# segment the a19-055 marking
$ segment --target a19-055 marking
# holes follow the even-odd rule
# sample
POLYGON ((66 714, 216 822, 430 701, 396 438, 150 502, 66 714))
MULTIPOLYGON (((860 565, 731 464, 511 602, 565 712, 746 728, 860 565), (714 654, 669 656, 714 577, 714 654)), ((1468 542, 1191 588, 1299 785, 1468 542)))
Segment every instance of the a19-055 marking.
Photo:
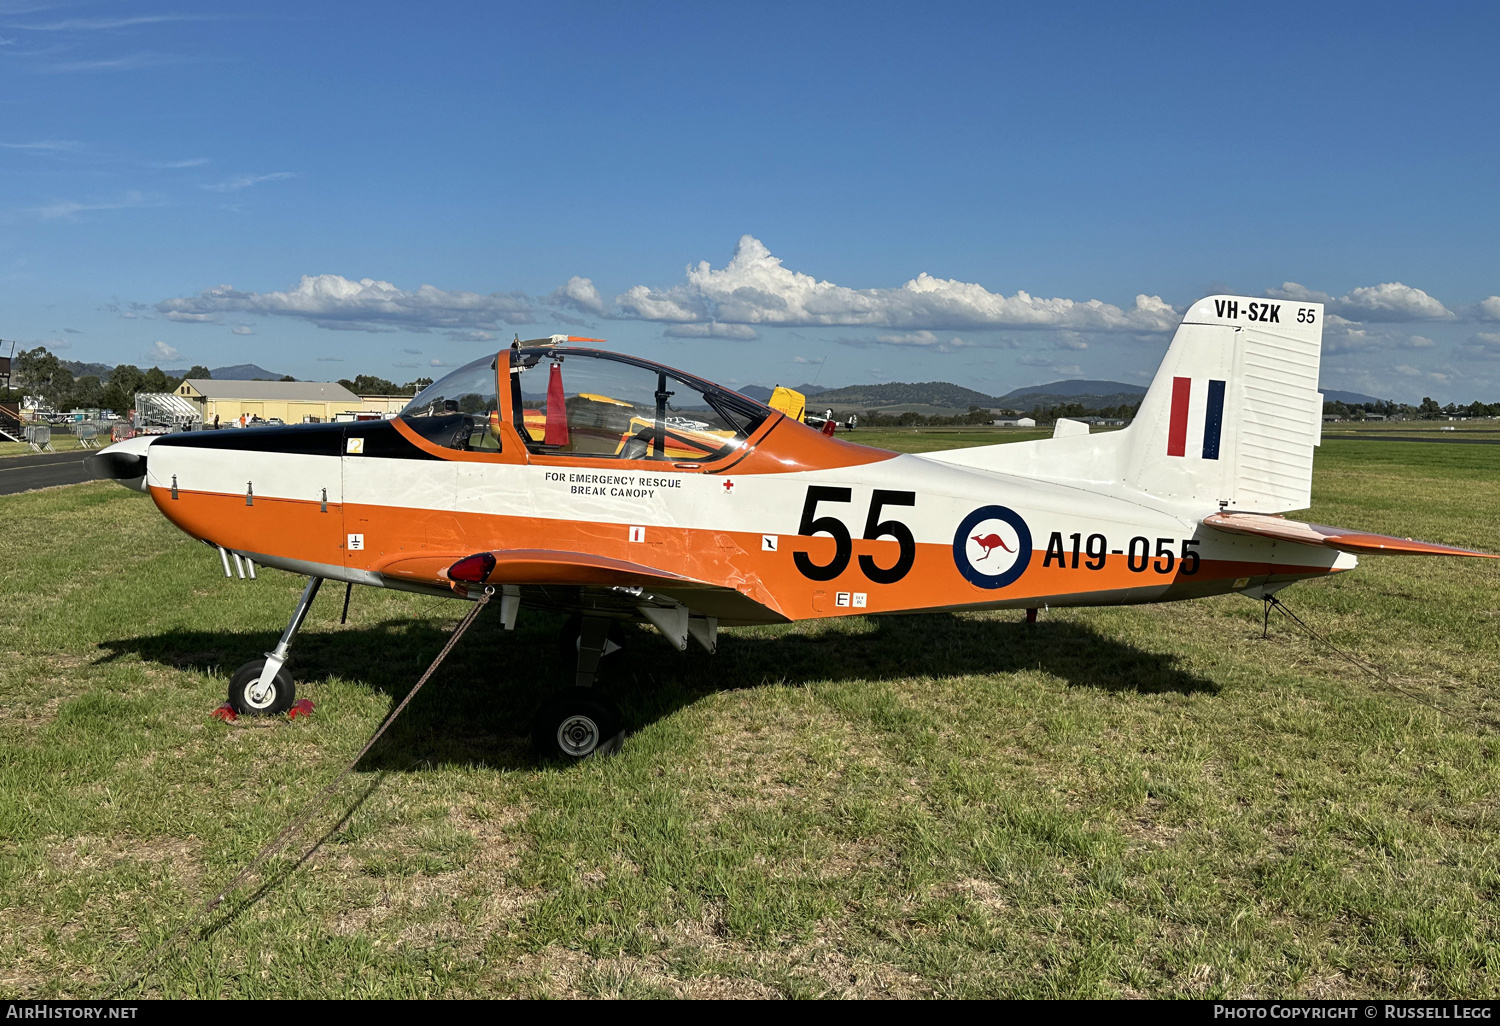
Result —
POLYGON ((1125 551, 1119 548, 1111 549, 1104 535, 1095 533, 1085 537, 1080 531, 1066 536, 1056 530, 1051 534, 1042 567, 1055 566, 1066 569, 1100 570, 1105 567, 1108 555, 1127 555, 1127 569, 1141 574, 1150 570, 1162 575, 1177 573, 1191 576, 1199 571, 1198 539, 1176 539, 1169 537, 1152 539, 1142 536, 1132 537, 1125 551))

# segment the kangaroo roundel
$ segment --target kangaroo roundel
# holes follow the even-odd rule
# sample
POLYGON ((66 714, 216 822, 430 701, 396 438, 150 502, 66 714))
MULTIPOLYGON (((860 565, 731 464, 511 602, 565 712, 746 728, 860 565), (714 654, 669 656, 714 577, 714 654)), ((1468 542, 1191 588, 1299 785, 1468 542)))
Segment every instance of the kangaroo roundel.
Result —
POLYGON ((1032 540, 1029 528, 1021 516, 1007 507, 992 505, 975 510, 963 520, 955 534, 953 548, 955 562, 962 575, 976 586, 987 589, 999 589, 1019 579, 1029 565, 1032 549, 1032 540))

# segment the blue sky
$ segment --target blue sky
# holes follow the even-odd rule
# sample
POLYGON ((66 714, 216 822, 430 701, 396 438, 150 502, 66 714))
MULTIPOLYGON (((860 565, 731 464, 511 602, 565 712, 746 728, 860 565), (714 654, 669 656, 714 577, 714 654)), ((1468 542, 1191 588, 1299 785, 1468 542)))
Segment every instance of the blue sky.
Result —
POLYGON ((1404 5, 602 4, 187 4, 0 0, 0 335, 86 361, 221 365, 249 361, 302 378, 436 375, 512 338, 572 331, 733 384, 947 379, 993 393, 1068 376, 1148 381, 1180 311, 1213 291, 1328 297, 1323 385, 1408 400, 1500 401, 1500 61, 1494 60, 1500 5, 1404 5))

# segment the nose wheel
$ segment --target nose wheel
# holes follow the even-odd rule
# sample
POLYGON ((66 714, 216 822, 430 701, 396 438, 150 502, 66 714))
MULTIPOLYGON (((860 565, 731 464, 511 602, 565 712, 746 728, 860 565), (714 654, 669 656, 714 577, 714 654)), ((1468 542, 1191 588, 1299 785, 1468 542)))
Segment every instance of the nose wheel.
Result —
POLYGON ((536 751, 542 756, 573 762, 595 755, 610 754, 618 750, 623 740, 623 720, 617 707, 590 687, 572 687, 553 695, 546 701, 533 719, 532 738, 536 751))
POLYGON ((267 658, 258 658, 246 663, 235 672, 229 685, 228 702, 237 714, 262 716, 279 715, 290 709, 295 700, 295 685, 290 673, 283 667, 279 667, 269 681, 262 684, 261 679, 267 663, 267 658))
POLYGON ((274 716, 287 712, 295 702, 295 686, 291 676, 284 666, 289 654, 290 643, 303 622, 322 582, 322 578, 310 577, 291 619, 274 649, 261 658, 252 660, 238 669, 232 678, 229 689, 229 704, 238 715, 274 716))

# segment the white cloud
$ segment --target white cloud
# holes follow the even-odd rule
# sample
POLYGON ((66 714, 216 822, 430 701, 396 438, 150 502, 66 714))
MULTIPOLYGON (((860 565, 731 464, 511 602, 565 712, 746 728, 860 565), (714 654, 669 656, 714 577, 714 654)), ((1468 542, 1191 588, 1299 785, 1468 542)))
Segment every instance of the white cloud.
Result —
POLYGON ((877 335, 874 340, 884 344, 897 345, 932 346, 939 344, 942 340, 933 332, 925 330, 916 332, 893 334, 877 335))
POLYGON ((711 321, 706 323, 679 324, 666 328, 663 333, 666 337, 685 338, 720 338, 745 341, 757 339, 760 335, 753 328, 743 324, 727 324, 711 321))
POLYGON ((206 16, 172 14, 168 15, 143 15, 116 17, 84 18, 72 18, 52 23, 21 25, 15 26, 30 31, 71 31, 110 30, 147 24, 155 24, 167 22, 206 20, 206 16))
POLYGON ((298 177, 296 172, 276 172, 262 175, 244 174, 233 176, 220 182, 200 185, 201 189, 224 193, 238 191, 264 182, 277 181, 298 177))
POLYGON ((233 328, 233 334, 238 335, 246 336, 254 334, 253 330, 247 325, 238 325, 233 328))
POLYGON ((1083 371, 1080 365, 1062 363, 1053 358, 1040 354, 1027 354, 1018 358, 1017 363, 1021 365, 1035 367, 1047 370, 1064 378, 1081 375, 1083 371))
POLYGON ((1436 347, 1436 342, 1433 340, 1424 336, 1414 335, 1397 344, 1399 348, 1410 349, 1426 349, 1436 347))
POLYGON ((447 337, 453 340, 463 342, 490 342, 495 341, 497 337, 495 333, 489 331, 472 329, 447 331, 447 337))
POLYGON ((1449 319, 1455 316, 1442 303, 1422 290, 1396 282, 1356 288, 1340 298, 1310 289, 1294 282, 1284 282, 1280 288, 1267 290, 1266 295, 1272 298, 1324 303, 1330 312, 1351 321, 1384 322, 1449 319))
POLYGON ((1474 312, 1476 319, 1484 321, 1500 321, 1500 296, 1490 296, 1476 305, 1474 312))
POLYGON ((84 147, 81 142, 66 140, 42 140, 28 143, 0 143, 0 148, 41 153, 65 153, 81 151, 84 147))
POLYGON ((197 59, 186 55, 141 52, 114 58, 64 62, 41 66, 40 71, 63 74, 128 71, 185 63, 197 59))
POLYGON ((425 284, 414 290, 403 290, 390 283, 366 278, 356 282, 338 275, 303 276, 297 286, 289 291, 264 293, 243 292, 226 285, 203 290, 199 295, 163 300, 155 308, 170 319, 200 320, 231 312, 300 318, 323 328, 338 330, 391 331, 401 329, 420 332, 438 329, 496 329, 501 322, 516 325, 532 322, 532 308, 525 296, 517 293, 480 293, 444 290, 425 284))
POLYGON ((590 279, 573 275, 565 284, 541 300, 549 305, 570 307, 581 312, 601 316, 606 313, 602 297, 590 279))
POLYGON ((786 269, 758 239, 743 235, 728 265, 715 271, 706 260, 688 269, 685 282, 661 291, 639 284, 615 298, 622 316, 645 320, 684 323, 713 322, 791 326, 858 326, 926 330, 990 328, 1074 328, 1079 330, 1161 332, 1175 328, 1179 315, 1158 297, 1139 295, 1130 311, 1096 300, 1043 299, 1021 291, 1010 297, 990 292, 981 285, 920 274, 900 288, 852 289, 786 269))
POLYGON ((1471 359, 1500 360, 1500 333, 1486 332, 1480 332, 1470 337, 1460 350, 1460 355, 1471 359))
POLYGON ((148 359, 162 361, 175 361, 181 358, 180 352, 175 348, 159 340, 153 344, 148 353, 148 359))
POLYGON ((1395 373, 1407 378, 1415 378, 1425 379, 1428 383, 1440 385, 1450 385, 1454 379, 1456 375, 1438 370, 1420 368, 1409 365, 1398 365, 1391 368, 1395 373))
POLYGON ((153 205, 142 193, 131 191, 118 200, 93 202, 59 201, 40 207, 26 208, 21 212, 46 220, 64 219, 75 220, 79 214, 91 212, 138 208, 153 205))

